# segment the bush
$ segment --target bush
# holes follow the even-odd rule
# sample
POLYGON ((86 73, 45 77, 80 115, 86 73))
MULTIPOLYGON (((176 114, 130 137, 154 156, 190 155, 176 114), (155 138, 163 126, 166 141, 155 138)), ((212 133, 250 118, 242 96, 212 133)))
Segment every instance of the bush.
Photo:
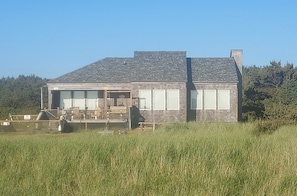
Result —
POLYGON ((265 133, 270 134, 274 133, 277 130, 282 126, 287 124, 291 124, 292 123, 282 120, 259 120, 255 122, 256 127, 255 132, 257 134, 265 133))

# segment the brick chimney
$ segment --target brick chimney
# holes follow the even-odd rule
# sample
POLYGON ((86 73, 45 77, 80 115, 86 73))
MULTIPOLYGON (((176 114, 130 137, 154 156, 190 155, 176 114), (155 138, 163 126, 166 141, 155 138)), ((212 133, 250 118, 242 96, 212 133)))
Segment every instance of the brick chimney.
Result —
POLYGON ((242 76, 242 65, 243 67, 242 62, 242 58, 243 50, 239 50, 235 49, 237 50, 231 50, 230 57, 234 58, 235 61, 237 65, 238 69, 242 76))

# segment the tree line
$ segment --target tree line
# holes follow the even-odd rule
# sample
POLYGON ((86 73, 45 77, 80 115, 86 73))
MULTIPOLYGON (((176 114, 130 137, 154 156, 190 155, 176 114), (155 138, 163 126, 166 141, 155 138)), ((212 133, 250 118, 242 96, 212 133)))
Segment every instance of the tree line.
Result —
POLYGON ((270 65, 259 67, 255 66, 245 67, 243 69, 243 101, 242 106, 243 116, 243 120, 247 121, 258 120, 274 120, 293 121, 297 120, 297 68, 294 68, 293 64, 287 63, 285 65, 281 65, 281 62, 271 61, 270 65))
MULTIPOLYGON (((269 65, 263 66, 243 66, 242 111, 243 121, 266 120, 278 120, 293 121, 297 120, 297 68, 294 68, 293 64, 287 63, 283 66, 280 62, 272 61, 269 65)), ((7 119, 9 114, 36 114, 40 111, 41 99, 41 87, 45 86, 48 80, 34 75, 27 76, 21 75, 16 78, 10 77, 0 79, 0 119, 7 119)), ((46 108, 47 102, 47 96, 46 89, 43 90, 43 97, 44 105, 46 108)))
MULTIPOLYGON (((20 74, 17 78, 11 77, 2 77, 0 80, 0 119, 8 119, 10 114, 38 114, 40 110, 41 100, 41 87, 45 86, 48 79, 43 79, 34 75, 26 76, 20 74)), ((46 92, 44 92, 44 98, 47 99, 46 92)))

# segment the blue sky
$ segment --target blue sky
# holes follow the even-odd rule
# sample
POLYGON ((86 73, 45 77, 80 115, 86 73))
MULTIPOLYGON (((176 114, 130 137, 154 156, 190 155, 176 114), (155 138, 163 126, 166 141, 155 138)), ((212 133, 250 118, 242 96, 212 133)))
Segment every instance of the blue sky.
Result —
POLYGON ((243 49, 243 66, 255 65, 260 66, 268 65, 272 60, 281 61, 283 65, 288 62, 297 65, 297 0, 291 0, 223 0, 186 0, 182 1, 172 0, 158 0, 142 1, 131 0, 121 1, 112 0, 104 1, 87 0, 83 1, 73 0, 54 0, 48 1, 26 0, 0 0, 0 77, 16 77, 20 75, 30 75, 34 74, 39 77, 51 79, 72 71, 106 57, 133 57, 134 51, 187 51, 187 57, 229 57, 231 49, 243 49))

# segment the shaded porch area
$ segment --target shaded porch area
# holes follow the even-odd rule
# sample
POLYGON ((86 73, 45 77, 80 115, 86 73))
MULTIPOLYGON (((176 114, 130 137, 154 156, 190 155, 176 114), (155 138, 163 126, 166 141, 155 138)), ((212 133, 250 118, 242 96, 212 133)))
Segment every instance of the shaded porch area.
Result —
POLYGON ((89 124, 121 124, 126 123, 130 127, 131 116, 130 111, 132 104, 132 90, 111 90, 105 89, 103 90, 63 90, 57 91, 55 90, 51 92, 52 98, 51 102, 49 103, 50 109, 47 109, 48 116, 51 116, 56 119, 62 119, 66 120, 70 124, 82 123, 89 124))

